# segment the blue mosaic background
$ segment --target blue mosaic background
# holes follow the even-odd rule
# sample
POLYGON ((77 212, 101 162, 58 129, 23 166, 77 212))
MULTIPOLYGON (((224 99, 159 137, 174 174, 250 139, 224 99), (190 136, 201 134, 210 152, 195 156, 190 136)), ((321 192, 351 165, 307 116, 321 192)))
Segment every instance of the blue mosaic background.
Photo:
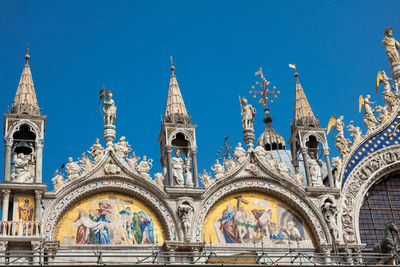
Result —
POLYGON ((398 126, 400 122, 398 115, 394 120, 394 121, 379 133, 373 137, 366 141, 354 152, 349 161, 345 169, 344 174, 342 181, 342 188, 346 181, 348 176, 353 169, 363 158, 380 149, 394 145, 399 144, 400 140, 400 126, 398 126))

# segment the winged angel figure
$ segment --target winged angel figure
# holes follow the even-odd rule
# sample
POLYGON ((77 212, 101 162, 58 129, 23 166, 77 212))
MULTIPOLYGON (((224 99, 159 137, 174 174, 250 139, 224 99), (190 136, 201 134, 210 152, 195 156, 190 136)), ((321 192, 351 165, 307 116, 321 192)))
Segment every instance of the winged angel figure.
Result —
POLYGON ((375 110, 371 107, 371 104, 373 104, 376 102, 371 102, 369 101, 370 97, 370 95, 367 95, 364 99, 362 95, 360 95, 359 100, 359 112, 361 112, 362 107, 364 104, 364 120, 363 120, 367 128, 367 134, 369 133, 376 128, 376 124, 378 124, 379 123, 374 114, 375 110))
POLYGON ((340 116, 337 120, 335 115, 333 115, 330 119, 328 123, 327 131, 327 135, 328 135, 332 127, 334 127, 333 133, 336 129, 337 133, 335 139, 335 144, 336 148, 341 152, 342 158, 349 152, 349 146, 350 140, 346 139, 344 136, 344 130, 345 126, 343 120, 344 116, 340 116))

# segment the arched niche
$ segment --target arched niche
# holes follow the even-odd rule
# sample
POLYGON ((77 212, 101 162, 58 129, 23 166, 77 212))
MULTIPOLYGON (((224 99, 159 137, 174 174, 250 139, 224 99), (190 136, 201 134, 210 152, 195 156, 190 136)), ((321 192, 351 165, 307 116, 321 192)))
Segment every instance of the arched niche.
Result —
MULTIPOLYGON (((303 242, 302 246, 311 248, 331 242, 330 235, 323 218, 318 209, 307 199, 288 188, 272 181, 261 180, 254 178, 249 178, 238 181, 234 181, 208 193, 199 210, 196 215, 195 224, 194 239, 198 242, 209 242, 211 233, 211 242, 216 242, 220 244, 216 233, 212 233, 216 228, 220 228, 222 213, 227 207, 227 205, 232 204, 232 209, 234 203, 229 202, 236 201, 235 197, 242 195, 245 199, 256 195, 259 203, 264 199, 269 199, 271 203, 280 205, 280 209, 279 213, 275 210, 275 216, 279 215, 279 221, 277 216, 274 221, 277 224, 286 223, 286 227, 291 218, 296 216, 302 223, 305 229, 299 232, 307 233, 301 237, 304 240, 308 239, 309 241, 303 242)), ((251 202, 255 202, 254 198, 250 200, 246 199, 249 204, 240 204, 245 208, 245 212, 249 211, 254 215, 253 209, 267 211, 268 205, 264 208, 260 206, 252 206, 251 202)), ((234 243, 228 243, 226 241, 221 245, 234 245, 234 243)), ((285 245, 284 242, 274 242, 278 245, 285 245)), ((258 224, 259 218, 256 218, 256 224, 258 224)), ((265 245, 267 240, 263 239, 265 245)), ((258 242, 259 240, 260 234, 258 234, 258 242)), ((248 243, 253 245, 253 242, 248 243)))

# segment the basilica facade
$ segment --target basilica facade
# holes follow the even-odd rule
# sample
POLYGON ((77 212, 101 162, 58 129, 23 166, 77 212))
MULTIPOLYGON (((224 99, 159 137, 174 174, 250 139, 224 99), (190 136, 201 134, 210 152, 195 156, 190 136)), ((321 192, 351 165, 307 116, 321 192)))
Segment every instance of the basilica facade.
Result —
POLYGON ((4 117, 4 177, 0 184, 2 203, 2 220, 0 224, 0 262, 4 264, 20 263, 39 264, 176 263, 199 264, 213 263, 228 264, 238 263, 257 264, 317 264, 340 263, 344 264, 391 263, 396 260, 396 244, 400 211, 400 183, 397 176, 400 171, 400 113, 399 104, 400 60, 398 54, 399 43, 392 37, 392 30, 387 28, 383 42, 390 62, 391 78, 383 70, 378 73, 376 89, 383 92, 384 106, 374 106, 369 95, 360 96, 359 102, 367 129, 364 134, 352 121, 346 126, 341 115, 332 116, 327 127, 322 126, 313 112, 295 65, 293 83, 294 99, 291 135, 287 142, 272 126, 272 118, 269 113, 267 93, 277 94, 264 77, 261 69, 256 73, 260 78, 259 87, 251 92, 260 96, 260 102, 264 104, 265 130, 260 137, 255 136, 253 127, 255 110, 244 98, 240 98, 243 133, 243 144, 238 144, 231 154, 227 149, 209 170, 199 170, 197 164, 196 126, 193 122, 184 103, 172 61, 168 96, 159 136, 161 173, 152 173, 153 159, 135 154, 125 137, 115 140, 117 111, 112 91, 100 90, 99 98, 103 103, 104 142, 98 140, 76 161, 68 157, 68 163, 53 174, 53 192, 42 181, 42 159, 46 118, 38 104, 29 63, 30 56, 27 52, 21 77, 11 110, 4 117), (332 131, 335 136, 335 146, 341 154, 336 157, 330 157, 327 134, 332 131))

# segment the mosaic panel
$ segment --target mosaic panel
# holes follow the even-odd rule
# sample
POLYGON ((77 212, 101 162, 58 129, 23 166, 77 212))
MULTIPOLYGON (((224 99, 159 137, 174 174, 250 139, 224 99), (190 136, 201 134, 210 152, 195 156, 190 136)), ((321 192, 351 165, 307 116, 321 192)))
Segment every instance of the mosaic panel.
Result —
POLYGON ((220 200, 214 205, 205 218, 203 225, 203 241, 222 244, 245 243, 258 243, 262 240, 264 244, 286 244, 290 241, 308 246, 312 245, 312 241, 310 233, 300 216, 290 209, 286 204, 275 198, 259 193, 238 193, 230 195, 220 200))
POLYGON ((59 240, 61 244, 68 245, 102 244, 107 245, 152 244, 159 243, 163 243, 165 239, 165 234, 160 221, 152 210, 139 199, 127 195, 116 193, 100 193, 84 198, 74 205, 66 212, 58 223, 55 232, 54 239, 59 240))

